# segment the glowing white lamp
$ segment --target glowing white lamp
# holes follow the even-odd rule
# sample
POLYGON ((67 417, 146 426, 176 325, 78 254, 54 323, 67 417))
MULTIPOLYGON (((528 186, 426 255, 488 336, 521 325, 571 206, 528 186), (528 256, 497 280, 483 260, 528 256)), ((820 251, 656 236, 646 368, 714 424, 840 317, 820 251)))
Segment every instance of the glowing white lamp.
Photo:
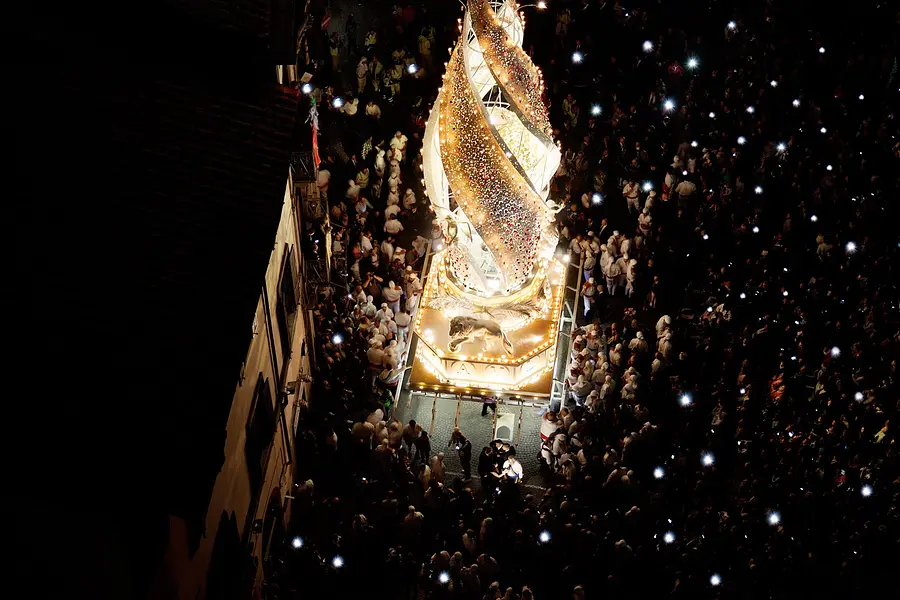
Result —
POLYGON ((729 21, 727 24, 727 28, 731 30, 737 29, 736 28, 736 22, 734 21, 729 21))
POLYGON ((299 536, 295 536, 291 541, 291 546, 295 549, 299 549, 303 547, 304 543, 303 539, 299 536))
POLYGON ((713 465, 715 461, 714 456, 710 453, 706 453, 702 455, 702 465, 708 467, 713 465))
POLYGON ((593 116, 597 116, 601 114, 602 110, 600 106, 595 104, 591 108, 591 113, 593 116))
POLYGON ((648 53, 652 51, 653 49, 653 44, 651 41, 647 40, 647 41, 643 42, 642 47, 644 51, 648 53))
POLYGON ((763 193, 763 188, 760 186, 756 186, 754 189, 755 194, 759 195, 763 193))
POLYGON ((845 245, 845 249, 848 254, 852 254, 856 252, 857 248, 855 242, 851 241, 845 245))
POLYGON ((661 467, 655 467, 653 471, 653 475, 655 479, 662 479, 664 476, 664 469, 661 467))
POLYGON ((873 488, 869 485, 864 485, 861 489, 861 493, 863 497, 869 497, 871 496, 873 492, 873 488))
POLYGON ((755 108, 753 105, 749 105, 746 109, 746 112, 750 114, 754 114, 755 112, 755 108))
POLYGON ((777 525, 781 522, 781 518, 778 512, 772 511, 774 512, 770 512, 767 518, 769 524, 773 526, 777 525))
POLYGON ((338 569, 343 567, 344 565, 344 559, 340 555, 336 555, 332 560, 331 563, 334 568, 338 569))
POLYGON ((746 138, 743 136, 739 136, 737 139, 738 146, 739 145, 744 145, 746 142, 746 138))
POLYGON ((307 82, 308 83, 303 83, 301 86, 301 92, 305 94, 311 94, 314 88, 311 84, 307 82))
POLYGON ((796 107, 800 107, 800 103, 801 104, 799 99, 795 99, 792 101, 792 105, 796 108, 796 107))
POLYGON ((665 543, 667 544, 671 544, 675 541, 676 537, 674 533, 670 531, 664 534, 663 538, 665 543))
POLYGON ((344 100, 340 97, 338 96, 333 99, 331 105, 336 109, 340 109, 344 104, 344 100))
POLYGON ((680 396, 679 401, 680 405, 684 407, 690 406, 692 403, 692 398, 690 394, 685 393, 680 396))
POLYGON ((581 64, 583 61, 584 57, 582 53, 578 51, 576 51, 572 53, 571 59, 574 64, 581 64))
POLYGON ((596 192, 592 194, 591 198, 592 204, 597 205, 601 205, 603 202, 603 198, 601 194, 596 192))
POLYGON ((448 572, 444 571, 442 571, 438 576, 438 581, 442 584, 446 585, 450 580, 450 576, 448 572))
POLYGON ((666 111, 672 111, 675 106, 675 102, 670 99, 668 99, 664 101, 663 106, 666 111))
POLYGON ((714 586, 718 586, 721 584, 722 580, 721 576, 717 574, 713 574, 710 578, 710 585, 716 587, 714 586))
POLYGON ((548 543, 551 539, 551 534, 547 531, 545 530, 541 532, 540 533, 538 537, 540 543, 544 544, 548 543))

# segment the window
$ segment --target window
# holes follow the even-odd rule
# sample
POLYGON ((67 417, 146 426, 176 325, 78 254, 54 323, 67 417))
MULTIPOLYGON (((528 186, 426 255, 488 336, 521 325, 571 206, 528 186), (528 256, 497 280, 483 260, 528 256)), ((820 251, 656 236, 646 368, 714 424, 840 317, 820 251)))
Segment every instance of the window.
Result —
POLYGON ((280 332, 280 337, 283 353, 286 359, 290 352, 298 315, 299 307, 296 280, 296 254, 293 247, 287 246, 282 266, 279 284, 277 292, 276 315, 280 332))
POLYGON ((260 372, 258 377, 245 428, 246 432, 245 455, 251 487, 255 494, 260 491, 268 462, 270 452, 274 438, 277 420, 273 403, 269 379, 260 372))

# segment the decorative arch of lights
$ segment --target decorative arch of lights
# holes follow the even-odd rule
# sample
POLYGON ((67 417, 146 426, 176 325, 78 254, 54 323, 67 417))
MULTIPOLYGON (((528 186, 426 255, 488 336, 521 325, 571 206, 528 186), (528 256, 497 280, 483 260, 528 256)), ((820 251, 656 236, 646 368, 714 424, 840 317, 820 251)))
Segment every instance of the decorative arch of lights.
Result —
POLYGON ((426 126, 422 149, 424 185, 444 234, 445 248, 435 255, 415 323, 419 342, 410 383, 420 390, 507 390, 546 395, 555 361, 565 274, 564 266, 553 258, 558 241, 553 217, 560 207, 548 200, 551 180, 559 166, 561 156, 542 97, 542 74, 522 48, 525 20, 513 0, 467 0, 463 17, 459 19, 460 39, 451 51, 441 87, 426 126), (503 333, 502 344, 481 329, 463 343, 453 343, 452 322, 458 317, 469 317, 498 326, 503 333))
POLYGON ((559 166, 561 151, 552 138, 552 130, 542 96, 542 75, 522 49, 525 21, 512 0, 468 0, 464 16, 460 21, 461 37, 451 54, 443 84, 426 126, 423 151, 423 169, 426 190, 449 243, 445 259, 449 281, 464 293, 491 297, 511 295, 533 282, 555 250, 557 239, 552 221, 555 210, 547 201, 550 181, 559 166))

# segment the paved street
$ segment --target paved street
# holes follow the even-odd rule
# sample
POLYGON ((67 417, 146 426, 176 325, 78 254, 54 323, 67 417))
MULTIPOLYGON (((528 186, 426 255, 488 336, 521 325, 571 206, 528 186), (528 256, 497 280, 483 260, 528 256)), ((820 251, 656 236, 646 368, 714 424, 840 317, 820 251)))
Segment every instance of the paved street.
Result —
MULTIPOLYGON (((447 471, 454 476, 463 473, 456 453, 446 446, 456 423, 473 444, 472 471, 474 476, 471 485, 475 490, 479 484, 477 473, 477 459, 481 451, 494 437, 494 416, 489 409, 486 417, 481 415, 482 406, 481 402, 465 399, 460 400, 446 397, 435 398, 433 394, 425 394, 404 392, 394 414, 403 424, 414 418, 431 435, 433 453, 444 451, 447 471), (410 399, 410 409, 405 407, 410 399)), ((522 464, 525 475, 522 491, 533 493, 546 486, 539 469, 537 457, 540 445, 539 431, 540 419, 539 409, 526 405, 500 403, 497 410, 498 427, 511 420, 511 438, 517 450, 517 456, 522 464)))

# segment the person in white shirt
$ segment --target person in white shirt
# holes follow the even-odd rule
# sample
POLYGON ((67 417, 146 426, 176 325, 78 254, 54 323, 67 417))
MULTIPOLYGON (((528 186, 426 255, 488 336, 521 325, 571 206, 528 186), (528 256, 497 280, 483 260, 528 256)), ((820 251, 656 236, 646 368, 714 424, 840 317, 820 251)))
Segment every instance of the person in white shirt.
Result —
POLYGON ((633 211, 640 212, 640 188, 636 182, 631 180, 627 180, 623 189, 623 195, 626 199, 629 212, 633 211))
POLYGON ((583 267, 583 272, 585 280, 593 279, 593 273, 596 263, 596 259, 594 253, 589 250, 585 252, 585 257, 583 267))
POLYGON ((521 483, 524 473, 522 466, 516 458, 516 449, 511 447, 507 455, 507 459, 504 463, 502 469, 502 476, 512 482, 517 484, 521 483))
POLYGON ((375 171, 378 177, 383 177, 386 168, 385 153, 385 149, 379 148, 376 153, 375 164, 375 171))
POLYGON ((372 251, 373 247, 371 239, 371 233, 365 231, 360 239, 360 246, 363 254, 367 254, 372 251))
POLYGON ((642 353, 648 351, 648 344, 644 338, 644 334, 640 331, 638 331, 635 338, 630 341, 628 347, 630 351, 642 353))
POLYGON ((670 315, 664 315, 656 322, 656 333, 658 338, 662 336, 662 335, 666 329, 671 327, 672 321, 670 315))
POLYGON ((398 339, 401 343, 405 344, 408 334, 409 327, 411 320, 411 316, 400 307, 400 310, 396 312, 394 318, 397 328, 397 333, 398 339))
POLYGON ((399 214, 401 211, 399 204, 391 204, 389 203, 387 207, 384 211, 385 218, 389 219, 399 214))
POLYGON ((399 150, 400 156, 398 160, 402 161, 405 160, 405 150, 407 145, 408 139, 401 131, 397 131, 395 135, 391 140, 390 147, 395 150, 399 150))
POLYGON ((610 296, 614 295, 619 283, 620 279, 623 275, 620 263, 621 259, 616 260, 610 259, 606 272, 607 291, 610 296))
POLYGON ((384 231, 394 236, 404 230, 403 226, 398 219, 394 216, 385 222, 384 231))
POLYGON ((416 196, 411 188, 407 188, 403 198, 403 207, 407 210, 411 210, 415 206, 416 202, 416 196))
POLYGON ((584 303, 584 316, 587 317, 592 307, 596 291, 595 286, 595 280, 591 278, 582 286, 581 293, 584 303))
POLYGON ((569 248, 570 252, 573 254, 571 262, 575 264, 579 263, 581 254, 583 252, 582 241, 582 237, 579 233, 575 238, 570 241, 569 248))
POLYGON ((321 194, 327 197, 327 193, 331 177, 331 173, 326 169, 320 169, 317 176, 317 186, 321 194))
POLYGON ((402 247, 399 246, 395 248, 393 259, 395 261, 399 261, 400 265, 405 265, 406 261, 406 250, 402 247))
POLYGON ((356 75, 358 87, 358 94, 363 94, 366 87, 369 69, 368 60, 366 57, 362 57, 356 69, 356 75))
POLYGON ((640 232, 644 235, 649 235, 652 225, 652 218, 649 213, 648 206, 645 206, 638 218, 638 224, 640 232))
POLYGON ((393 257, 394 251, 394 247, 392 243, 392 238, 388 237, 382 242, 380 246, 382 254, 384 255, 388 263, 390 263, 393 257))
POLYGON ((358 99, 354 98, 354 99, 348 101, 341 107, 341 111, 348 116, 355 116, 358 111, 358 99))
POLYGON ((390 281, 387 288, 382 289, 382 295, 384 299, 388 304, 392 312, 391 315, 393 318, 394 313, 399 312, 400 307, 399 301, 402 295, 402 292, 393 281, 390 281))
MULTIPOLYGON (((374 101, 369 101, 366 106, 366 115, 372 118, 377 121, 381 118, 382 112, 380 108, 374 101)), ((382 151, 381 151, 383 156, 383 149, 382 151)))
POLYGON ((349 180, 349 185, 348 189, 346 193, 346 197, 353 202, 355 202, 359 196, 361 188, 360 188, 353 179, 349 180))
POLYGON ((390 207, 395 206, 400 210, 399 206, 400 202, 400 198, 399 193, 396 187, 391 187, 388 194, 387 201, 387 206, 390 207))
POLYGON ((637 259, 631 259, 627 261, 627 266, 625 275, 626 279, 625 293, 628 298, 632 297, 634 293, 634 284, 636 277, 636 273, 637 259))

